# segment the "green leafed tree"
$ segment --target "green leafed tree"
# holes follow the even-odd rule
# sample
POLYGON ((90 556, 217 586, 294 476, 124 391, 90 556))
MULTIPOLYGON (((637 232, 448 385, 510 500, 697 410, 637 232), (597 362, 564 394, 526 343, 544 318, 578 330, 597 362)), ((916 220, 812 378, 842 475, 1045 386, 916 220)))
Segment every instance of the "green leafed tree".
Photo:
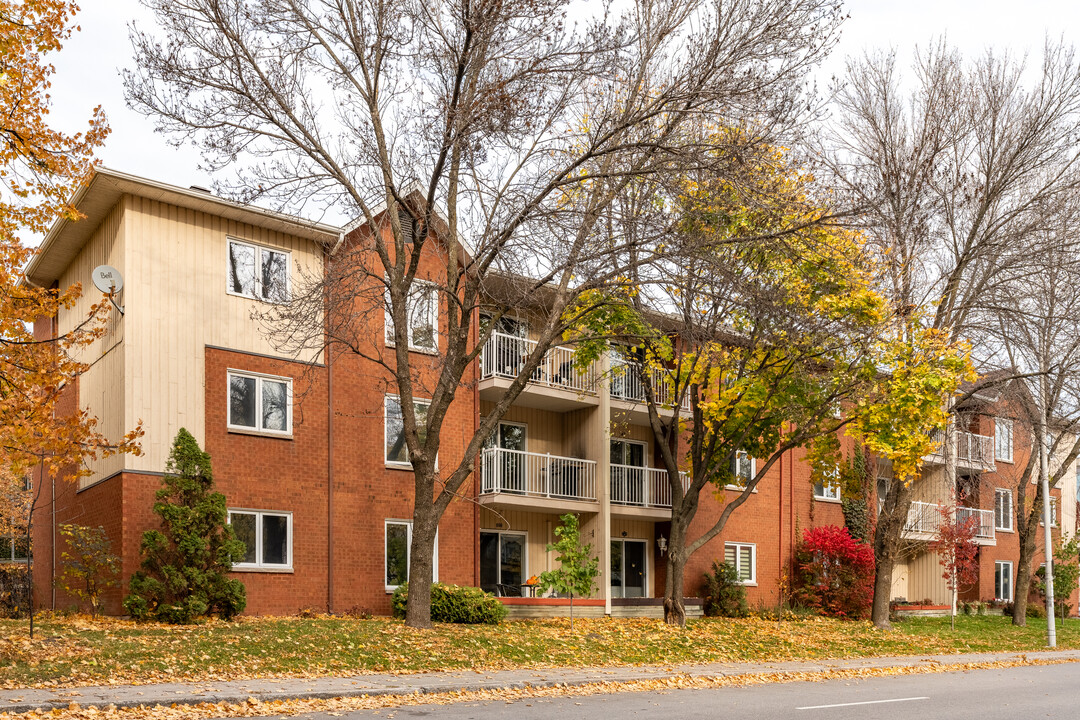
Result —
POLYGON ((551 590, 569 596, 571 629, 573 628, 573 600, 575 596, 585 597, 591 594, 595 586, 595 579, 599 572, 597 557, 593 556, 591 544, 581 545, 579 517, 571 513, 560 517, 561 525, 554 531, 558 539, 555 543, 549 544, 546 548, 548 552, 557 552, 560 565, 557 569, 544 572, 539 577, 539 588, 542 593, 551 590))
POLYGON ((213 615, 229 620, 246 607, 245 587, 241 582, 226 576, 232 565, 243 557, 245 548, 227 523, 227 507, 224 495, 214 491, 210 457, 186 429, 181 428, 173 443, 161 489, 157 493, 154 511, 161 519, 161 529, 145 531, 141 544, 142 568, 131 577, 129 596, 124 601, 124 608, 136 619, 161 621, 171 623, 187 623, 200 616, 213 615))
MULTIPOLYGON (((1080 565, 1077 560, 1080 555, 1080 537, 1075 536, 1067 541, 1059 538, 1054 547, 1053 576, 1053 589, 1055 606, 1059 611, 1062 625, 1070 609, 1068 604, 1073 593, 1077 588, 1080 581, 1080 565)), ((1035 586, 1040 595, 1045 598, 1046 588, 1045 565, 1035 572, 1035 586)))

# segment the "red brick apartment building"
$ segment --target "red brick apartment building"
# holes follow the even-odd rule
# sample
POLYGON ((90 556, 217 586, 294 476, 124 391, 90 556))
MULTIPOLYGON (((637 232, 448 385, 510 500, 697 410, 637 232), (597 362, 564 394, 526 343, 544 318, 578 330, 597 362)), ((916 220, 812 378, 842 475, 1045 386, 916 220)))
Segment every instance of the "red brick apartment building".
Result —
MULTIPOLYGON (((29 281, 44 286, 90 285, 92 268, 107 263, 124 277, 123 314, 112 310, 107 334, 84 354, 91 367, 77 382, 77 402, 99 418, 104 431, 115 437, 143 421, 143 455, 103 459, 78 483, 57 479, 34 523, 35 592, 41 606, 63 608, 73 604, 51 582, 57 573, 57 525, 71 522, 105 527, 122 562, 122 586, 109 593, 107 609, 120 614, 122 591, 139 564, 140 535, 157 524, 151 508, 173 437, 183 426, 212 454, 217 488, 226 495, 233 524, 249 551, 233 571, 247 586, 249 614, 291 614, 303 609, 389 613, 391 590, 407 577, 413 480, 402 451, 392 380, 381 367, 349 355, 326 366, 318 356, 286 357, 269 342, 251 316, 252 310, 285 296, 300 273, 319 269, 325 250, 341 240, 343 230, 226 201, 209 194, 102 169, 74 199, 85 220, 57 221, 27 271, 29 281)), ((509 412, 479 464, 470 498, 452 503, 439 528, 436 563, 438 580, 514 593, 528 577, 553 566, 547 548, 561 513, 580 512, 585 536, 601 559, 602 581, 588 609, 597 614, 659 613, 666 564, 661 542, 669 534, 670 506, 639 393, 627 374, 563 372, 569 350, 558 347, 509 412)), ((780 577, 788 566, 800 531, 815 525, 843 525, 838 491, 813 484, 802 451, 787 453, 718 537, 696 555, 688 568, 688 593, 695 593, 704 570, 721 557, 737 562, 752 605, 777 603, 780 577)), ((961 476, 981 478, 971 498, 981 519, 983 578, 974 598, 1005 597, 1011 593, 1017 546, 1002 517, 995 520, 996 471, 1020 459, 1020 439, 994 442, 995 419, 980 414, 962 436, 961 476)), ((897 569, 894 596, 948 602, 935 557, 923 547, 932 534, 932 507, 946 499, 948 486, 937 458, 930 457, 908 530, 913 555, 897 569)), ((506 347, 529 341, 527 316, 501 326, 468 379, 476 391, 459 394, 445 432, 466 436, 517 372, 501 362, 506 347)), ((96 294, 92 290, 71 310, 41 324, 39 332, 64 332, 85 315, 96 294)), ((1057 509, 1061 528, 1075 527, 1075 472, 1057 509)), ((432 312, 430 333, 416 339, 418 353, 437 350, 438 316, 432 312)), ((721 505, 711 498, 702 504, 695 532, 713 522, 721 505)), ((446 462, 456 463, 464 445, 450 437, 441 444, 446 462)))

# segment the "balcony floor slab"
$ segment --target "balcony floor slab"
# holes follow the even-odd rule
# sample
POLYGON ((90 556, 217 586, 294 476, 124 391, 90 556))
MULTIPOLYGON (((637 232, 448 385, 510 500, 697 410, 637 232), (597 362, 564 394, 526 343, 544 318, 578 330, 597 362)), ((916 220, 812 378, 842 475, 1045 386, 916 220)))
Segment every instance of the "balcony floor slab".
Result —
MULTIPOLYGON (((562 389, 538 383, 529 383, 515 401, 515 405, 556 412, 565 412, 599 405, 599 400, 595 394, 583 393, 574 390, 562 389)), ((512 383, 512 379, 499 377, 488 377, 479 382, 480 399, 490 402, 496 402, 501 399, 512 383)))

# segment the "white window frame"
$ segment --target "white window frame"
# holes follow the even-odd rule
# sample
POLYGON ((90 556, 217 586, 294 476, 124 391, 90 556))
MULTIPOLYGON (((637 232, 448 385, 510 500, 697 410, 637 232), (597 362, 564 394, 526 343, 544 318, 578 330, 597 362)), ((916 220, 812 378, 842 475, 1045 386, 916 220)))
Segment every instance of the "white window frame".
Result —
POLYGON ((258 510, 247 508, 228 508, 228 521, 231 526, 234 514, 254 515, 256 519, 255 523, 256 539, 255 556, 257 560, 253 563, 240 562, 233 564, 232 571, 270 571, 291 572, 293 568, 293 515, 291 511, 258 510), (262 563, 263 527, 262 520, 264 516, 283 517, 287 518, 287 556, 288 562, 284 564, 262 563))
MULTIPOLYGON (((747 480, 747 482, 751 481, 755 477, 757 472, 756 467, 756 459, 743 450, 738 450, 735 455, 734 462, 737 471, 740 457, 748 457, 750 462, 750 476, 747 480)), ((732 483, 725 486, 726 489, 740 491, 745 490, 746 486, 732 483)), ((752 492, 757 492, 756 486, 752 492)))
POLYGON ((262 434, 281 437, 291 436, 293 428, 293 399, 292 378, 267 374, 232 368, 228 368, 226 380, 226 418, 228 430, 237 432, 253 434, 262 434), (255 426, 236 425, 231 422, 231 381, 234 376, 248 378, 256 380, 256 422, 255 426), (267 429, 262 426, 263 419, 262 404, 262 384, 264 380, 286 383, 286 428, 282 430, 267 429))
POLYGON ((1010 602, 1014 600, 1013 575, 1013 563, 1010 561, 995 561, 995 599, 1004 602, 1010 602), (1001 572, 1007 568, 1008 575, 1008 597, 997 597, 997 588, 1005 584, 1001 582, 1001 572))
POLYGON ((1012 420, 1004 418, 995 418, 995 441, 994 445, 995 449, 995 461, 1013 463, 1013 424, 1012 420), (1008 442, 1003 444, 1002 441, 1002 430, 1007 428, 1008 442), (1007 450, 1007 455, 1003 452, 1007 450))
POLYGON ((741 548, 750 548, 750 578, 744 581, 740 579, 739 584, 746 586, 756 586, 756 544, 752 543, 738 542, 724 542, 725 554, 725 562, 727 562, 726 556, 728 547, 734 548, 736 561, 735 569, 737 574, 741 574, 739 566, 740 552, 741 548))
POLYGON ((821 500, 831 502, 839 502, 842 500, 841 489, 839 483, 839 468, 835 468, 830 474, 833 480, 824 483, 825 478, 822 478, 823 482, 813 484, 813 497, 817 500, 821 500), (817 492, 820 485, 821 493, 817 492))
MULTIPOLYGON (((384 457, 384 463, 386 467, 401 469, 412 469, 411 461, 400 461, 392 460, 387 457, 387 422, 389 417, 388 406, 388 402, 392 399, 396 400, 400 409, 401 403, 400 396, 395 394, 386 394, 384 397, 384 439, 383 443, 384 457)), ((414 404, 421 404, 430 408, 430 399, 426 399, 414 398, 414 404)), ((438 465, 438 459, 436 456, 436 468, 438 465)))
POLYGON ((1013 532, 1013 497, 1011 489, 1005 488, 995 488, 995 531, 1013 532), (997 516, 1000 498, 1008 497, 1008 507, 1004 508, 1002 514, 1007 524, 999 524, 997 516))
MULTIPOLYGON (((418 292, 430 292, 434 295, 431 309, 432 347, 414 345, 413 338, 413 329, 411 324, 407 328, 408 350, 412 352, 434 355, 438 355, 439 337, 440 298, 438 284, 433 282, 415 279, 410 290, 410 297, 406 303, 406 317, 410 316, 409 307, 412 301, 412 296, 418 292)), ((393 320, 390 313, 390 304, 389 289, 385 294, 384 321, 384 343, 387 348, 396 348, 394 336, 393 320)))
MULTIPOLYGON (((390 524, 407 526, 406 565, 406 573, 408 574, 411 563, 411 548, 413 537, 413 521, 409 520, 386 518, 384 522, 384 535, 382 573, 384 577, 384 585, 386 593, 393 593, 400 585, 389 585, 386 580, 387 542, 388 538, 387 529, 390 524)), ((433 555, 433 573, 432 582, 438 582, 439 574, 439 534, 437 530, 434 542, 433 555)), ((410 581, 406 577, 406 582, 410 581)))
POLYGON ((227 235, 226 248, 226 291, 228 295, 277 304, 287 303, 291 298, 292 259, 290 250, 258 244, 227 235), (232 287, 230 265, 232 259, 228 247, 233 244, 251 248, 255 254, 254 294, 250 294, 234 291, 232 287), (273 252, 285 255, 285 301, 280 301, 268 298, 263 295, 261 268, 262 264, 262 256, 263 252, 273 252))

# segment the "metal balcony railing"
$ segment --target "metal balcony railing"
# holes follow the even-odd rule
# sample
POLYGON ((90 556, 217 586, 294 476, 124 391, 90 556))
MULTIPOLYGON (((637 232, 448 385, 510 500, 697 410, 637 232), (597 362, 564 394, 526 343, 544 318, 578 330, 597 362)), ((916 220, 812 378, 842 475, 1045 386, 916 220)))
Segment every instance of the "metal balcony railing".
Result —
MULTIPOLYGON (((958 463, 969 467, 991 469, 995 467, 994 440, 993 436, 986 436, 962 431, 957 433, 957 457, 958 463)), ((944 458, 944 433, 939 431, 934 434, 935 447, 928 457, 941 462, 944 458)))
MULTIPOLYGON (((548 350, 539 365, 529 378, 530 383, 582 393, 595 393, 596 372, 593 364, 583 371, 574 364, 574 350, 568 347, 558 346, 548 350)), ((521 373, 530 354, 535 350, 537 343, 530 339, 496 332, 490 337, 481 350, 480 365, 482 379, 494 377, 515 378, 521 373)))
MULTIPOLYGON (((613 464, 610 467, 610 496, 612 504, 654 508, 671 508, 671 488, 667 471, 662 469, 613 464)), ((680 473, 685 488, 688 482, 687 473, 680 473)))
MULTIPOLYGON (((932 534, 937 533, 943 519, 941 511, 941 505, 917 501, 910 506, 904 529, 905 533, 932 534)), ((956 509, 958 520, 965 520, 972 517, 976 518, 976 539, 993 540, 995 536, 994 511, 990 510, 974 508, 960 507, 956 509)))
POLYGON ((488 448, 483 451, 481 465, 482 494, 495 494, 502 493, 525 496, 592 501, 597 499, 595 479, 597 463, 587 460, 499 448, 488 448))
MULTIPOLYGON (((611 376, 610 385, 612 398, 632 402, 647 402, 647 394, 642 376, 643 368, 637 364, 613 358, 611 365, 611 376)), ((669 373, 659 368, 649 368, 650 378, 655 395, 661 400, 661 404, 669 406, 673 405, 675 388, 669 373)), ((680 403, 680 409, 690 411, 689 395, 684 394, 680 403)))

